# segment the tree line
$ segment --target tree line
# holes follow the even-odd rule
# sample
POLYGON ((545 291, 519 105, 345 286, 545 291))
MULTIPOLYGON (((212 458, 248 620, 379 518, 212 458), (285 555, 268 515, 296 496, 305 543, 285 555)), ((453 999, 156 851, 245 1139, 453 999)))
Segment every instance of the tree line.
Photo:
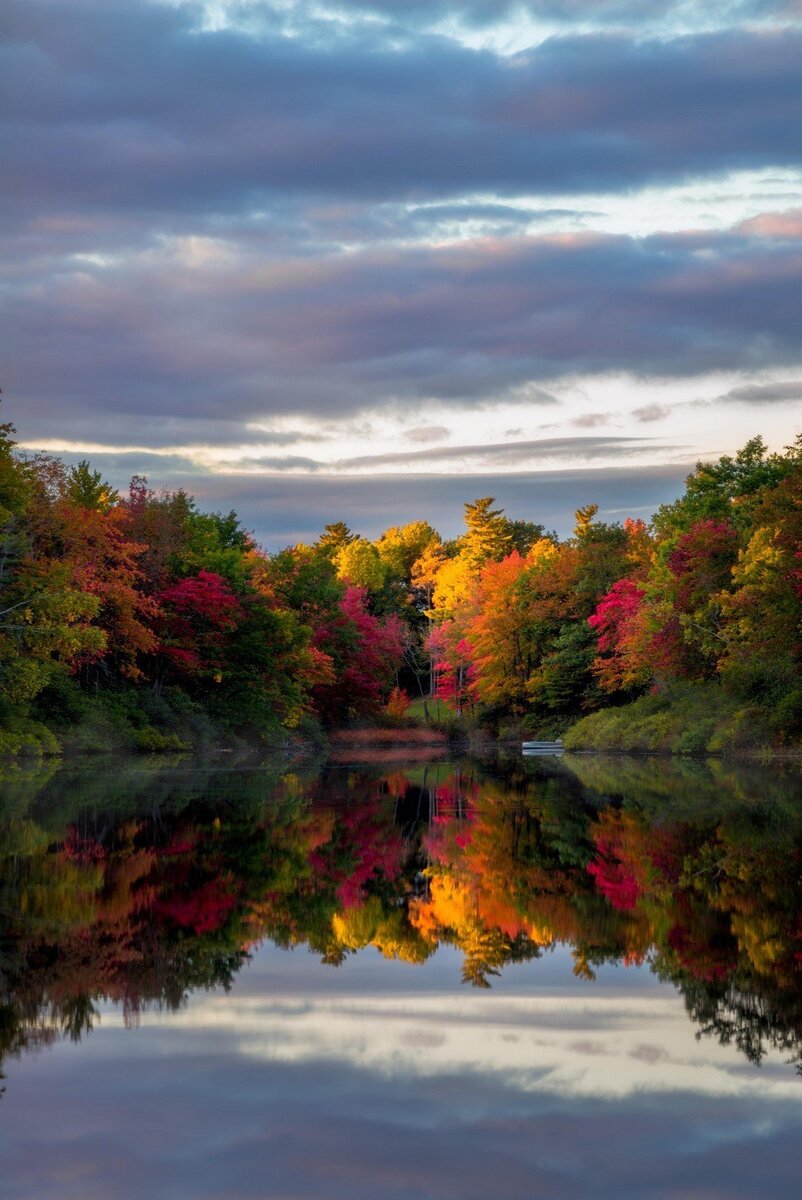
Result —
POLYGON ((267 554, 233 513, 203 513, 184 489, 155 491, 138 475, 122 495, 85 461, 71 468, 53 456, 19 454, 10 425, 0 426, 0 751, 52 745, 52 731, 87 748, 110 739, 138 749, 180 748, 224 729, 246 735, 338 725, 357 719, 401 721, 415 697, 437 699, 448 722, 481 722, 496 732, 512 729, 555 734, 596 712, 595 736, 603 738, 608 714, 638 702, 628 726, 647 730, 645 748, 675 748, 665 706, 675 704, 686 749, 715 748, 715 713, 724 713, 728 731, 758 726, 769 740, 794 740, 802 728, 802 436, 783 453, 770 453, 757 437, 736 454, 696 466, 678 500, 661 507, 650 521, 604 522, 593 503, 577 510, 574 534, 562 540, 533 521, 511 519, 487 496, 465 505, 465 532, 449 542, 424 520, 390 528, 374 541, 354 534, 342 520, 327 525, 316 541, 267 554), (695 695, 703 713, 702 734, 688 704, 695 695))

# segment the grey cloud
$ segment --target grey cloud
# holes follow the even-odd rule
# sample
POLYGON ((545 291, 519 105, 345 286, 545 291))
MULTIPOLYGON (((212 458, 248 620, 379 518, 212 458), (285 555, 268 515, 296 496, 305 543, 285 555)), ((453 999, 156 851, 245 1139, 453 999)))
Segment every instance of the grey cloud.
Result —
MULTIPOLYGON (((236 467, 280 472, 299 470, 318 471, 325 466, 322 462, 305 456, 288 455, 284 456, 274 456, 260 455, 245 458, 237 461, 236 467)), ((227 464, 222 464, 224 469, 227 464)))
POLYGON ((718 402, 732 401, 749 405, 769 405, 802 400, 802 381, 790 381, 764 384, 752 384, 740 386, 732 389, 718 398, 718 402))
POLYGON ((262 444, 280 446, 293 445, 299 442, 310 443, 319 443, 328 441, 331 435, 317 432, 307 432, 298 430, 272 431, 268 429, 256 428, 248 431, 246 435, 248 441, 257 441, 262 444))
POLYGON ((652 403, 632 410, 632 416, 641 423, 649 423, 663 420, 671 414, 672 410, 670 406, 652 403))
POLYGON ((438 440, 448 436, 450 432, 449 429, 443 426, 418 426, 418 427, 405 431, 404 436, 405 440, 415 443, 426 443, 438 440))
POLYGON ((331 434, 296 430, 274 431, 253 428, 241 417, 206 419, 188 408, 185 414, 166 412, 167 404, 163 395, 151 406, 144 399, 141 410, 148 418, 145 422, 133 404, 130 409, 111 393, 103 405, 82 414, 74 406, 69 415, 69 422, 57 422, 52 409, 35 398, 12 414, 12 404, 1 410, 4 419, 12 415, 35 450, 37 438, 44 442, 56 435, 70 442, 99 443, 105 445, 144 445, 154 452, 161 448, 179 447, 183 450, 200 447, 226 447, 257 442, 262 445, 289 446, 299 443, 323 443, 330 439, 331 434))
POLYGON ((10 413, 25 437, 45 437, 59 411, 74 428, 97 425, 135 445, 145 435, 156 437, 163 419, 212 422, 224 413, 230 422, 306 414, 344 415, 386 404, 408 417, 423 413, 432 399, 461 404, 511 399, 535 403, 555 403, 542 384, 562 377, 623 371, 655 376, 687 376, 717 370, 795 367, 800 362, 802 249, 708 232, 688 238, 635 238, 593 235, 492 240, 440 248, 407 248, 261 263, 235 258, 208 271, 148 256, 132 263, 63 274, 49 284, 9 286, 5 324, 7 344, 5 384, 10 413))
MULTIPOLYGON (((414 469, 417 465, 435 461, 454 462, 480 459, 496 464, 568 457, 591 459, 603 459, 630 453, 642 453, 645 447, 643 439, 594 437, 567 437, 551 439, 523 440, 517 442, 433 447, 426 450, 395 452, 360 456, 342 460, 333 465, 344 470, 389 465, 396 465, 414 469)), ((660 449, 666 453, 678 447, 664 447, 660 449)))
MULTIPOLYGON (((231 469, 253 469, 282 472, 301 470, 342 472, 387 466, 399 466, 411 470, 434 463, 482 462, 493 465, 530 463, 538 459, 572 458, 577 459, 604 459, 642 453, 648 446, 648 440, 622 437, 567 437, 498 443, 440 446, 417 450, 384 452, 340 459, 329 463, 303 456, 252 456, 230 464, 231 469)), ((668 453, 682 449, 674 446, 661 446, 661 452, 668 453)))
POLYGON ((445 237, 451 229, 464 227, 467 223, 482 236, 496 236, 525 232, 528 228, 566 219, 573 223, 585 221, 602 215, 599 211, 580 208, 549 208, 535 209, 509 204, 464 202, 447 204, 430 204, 412 209, 384 206, 373 210, 377 218, 381 213, 381 219, 372 224, 364 216, 351 227, 363 237, 375 236, 394 237, 445 237))
POLYGON ((580 428, 595 428, 607 425, 614 421, 621 414, 608 412, 592 412, 579 415, 573 418, 570 423, 574 426, 580 428))
MULTIPOLYGON (((153 454, 145 452, 128 452, 124 453, 92 452, 90 456, 92 466, 110 479, 116 487, 124 487, 133 475, 151 476, 167 486, 177 487, 185 486, 188 479, 195 483, 207 473, 194 461, 181 455, 163 454, 153 454)), ((68 452, 57 455, 69 465, 75 465, 88 455, 68 452)))
POLYGON ((651 403, 632 410, 631 416, 641 423, 652 423, 666 419, 675 411, 691 409, 707 408, 711 406, 730 403, 758 406, 787 403, 802 400, 802 381, 747 384, 733 388, 713 399, 698 398, 693 400, 681 401, 672 405, 655 403, 651 403))
POLYGON ((335 38, 285 37, 270 23, 259 37, 232 30, 198 32, 194 8, 138 4, 108 6, 81 0, 8 0, 4 16, 5 211, 28 229, 43 217, 68 221, 78 213, 127 214, 173 229, 185 220, 247 212, 288 194, 387 200, 454 197, 471 191, 560 193, 597 191, 758 165, 798 165, 802 141, 797 119, 801 38, 791 30, 778 35, 729 32, 692 38, 648 40, 598 35, 552 39, 512 62, 435 37, 415 36, 402 43, 375 24, 335 38))

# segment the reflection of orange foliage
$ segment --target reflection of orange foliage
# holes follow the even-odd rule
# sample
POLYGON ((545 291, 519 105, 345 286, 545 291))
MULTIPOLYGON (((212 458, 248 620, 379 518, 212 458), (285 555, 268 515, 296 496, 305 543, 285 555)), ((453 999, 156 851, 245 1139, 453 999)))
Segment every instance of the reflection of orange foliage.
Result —
MULTIPOLYGON (((313 819, 308 822, 308 829, 304 844, 310 852, 328 843, 332 837, 335 820, 335 813, 333 809, 318 809, 311 815, 313 819)), ((297 834, 297 829, 293 832, 297 834)))
POLYGON ((484 926, 498 928, 512 939, 522 934, 535 944, 541 946, 550 945, 554 940, 554 934, 551 928, 534 916, 531 918, 520 913, 513 904, 502 895, 483 892, 479 899, 479 912, 484 926))
POLYGON ((458 879, 445 873, 434 877, 431 881, 429 898, 411 900, 409 908, 409 921, 427 941, 436 942, 444 929, 456 933, 458 941, 477 925, 498 930, 513 939, 522 934, 538 945, 548 945, 554 940, 553 933, 545 924, 523 918, 511 902, 501 895, 485 892, 475 880, 458 879))
POLYGON ((400 797, 404 796, 410 784, 409 778, 406 773, 400 770, 386 772, 384 779, 388 795, 400 797))
POLYGON ((475 901, 465 885, 459 881, 446 875, 437 875, 431 881, 428 900, 414 899, 409 904, 409 918, 411 923, 427 941, 436 942, 439 938, 439 931, 443 929, 458 928, 466 923, 469 909, 475 907, 475 901))
POLYGON ((152 904, 157 890, 151 886, 142 886, 153 867, 155 853, 151 850, 139 850, 124 858, 113 860, 106 872, 100 912, 102 920, 110 922, 121 921, 134 913, 148 908, 152 904))

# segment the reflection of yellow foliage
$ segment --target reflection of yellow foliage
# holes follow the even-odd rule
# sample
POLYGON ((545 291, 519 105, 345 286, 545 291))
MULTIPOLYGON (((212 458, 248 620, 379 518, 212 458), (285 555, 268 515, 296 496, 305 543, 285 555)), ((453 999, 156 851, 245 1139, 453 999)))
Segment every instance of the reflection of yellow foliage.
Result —
POLYGON ((332 929, 339 944, 350 950, 358 950, 368 945, 373 939, 382 914, 380 902, 377 897, 370 897, 363 905, 347 909, 341 913, 336 913, 332 919, 332 929))
POLYGON ((525 931, 530 941, 539 946, 546 946, 550 945, 554 942, 555 938, 554 932, 547 926, 540 926, 529 922, 525 927, 525 931))
POLYGON ((458 879, 447 874, 439 874, 432 879, 429 899, 415 900, 410 903, 409 921, 428 942, 437 942, 442 930, 452 930, 459 945, 467 945, 478 929, 497 929, 511 938, 523 934, 532 942, 540 946, 551 945, 556 938, 553 929, 536 916, 524 918, 504 896, 485 892, 479 884, 458 879))
POLYGON ((431 952, 431 946, 420 937, 417 931, 408 926, 401 910, 396 910, 381 923, 376 932, 374 944, 385 958, 396 959, 410 963, 420 963, 426 960, 431 952))
POLYGON ((781 934, 772 918, 767 914, 748 914, 732 913, 732 932, 738 941, 740 950, 744 952, 757 972, 763 974, 770 974, 783 956, 784 946, 781 934))
POLYGON ((348 950, 358 950, 370 945, 374 945, 385 958, 413 962, 424 962, 431 950, 417 932, 406 924, 403 913, 397 910, 385 915, 378 897, 370 897, 364 904, 335 914, 332 919, 332 930, 339 945, 348 950))
POLYGON ((51 936, 89 926, 97 919, 97 907, 104 880, 102 867, 95 865, 78 865, 53 857, 31 859, 26 865, 25 873, 27 878, 20 880, 18 906, 19 914, 25 916, 28 926, 40 935, 51 936))

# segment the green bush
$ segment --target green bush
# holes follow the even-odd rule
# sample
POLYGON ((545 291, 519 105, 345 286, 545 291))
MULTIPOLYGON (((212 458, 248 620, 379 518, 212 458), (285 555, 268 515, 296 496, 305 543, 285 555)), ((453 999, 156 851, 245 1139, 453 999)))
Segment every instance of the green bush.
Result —
POLYGON ((759 706, 738 704, 733 696, 716 683, 682 683, 643 697, 627 705, 594 713, 576 723, 564 736, 564 745, 570 750, 620 751, 634 753, 667 753, 694 755, 751 752, 775 742, 780 715, 794 719, 795 709, 789 695, 788 710, 781 708, 772 716, 759 706))
POLYGON ((22 720, 16 723, 16 727, 0 731, 0 758, 18 758, 31 757, 38 758, 43 756, 58 755, 61 751, 61 747, 54 733, 38 722, 22 720))

